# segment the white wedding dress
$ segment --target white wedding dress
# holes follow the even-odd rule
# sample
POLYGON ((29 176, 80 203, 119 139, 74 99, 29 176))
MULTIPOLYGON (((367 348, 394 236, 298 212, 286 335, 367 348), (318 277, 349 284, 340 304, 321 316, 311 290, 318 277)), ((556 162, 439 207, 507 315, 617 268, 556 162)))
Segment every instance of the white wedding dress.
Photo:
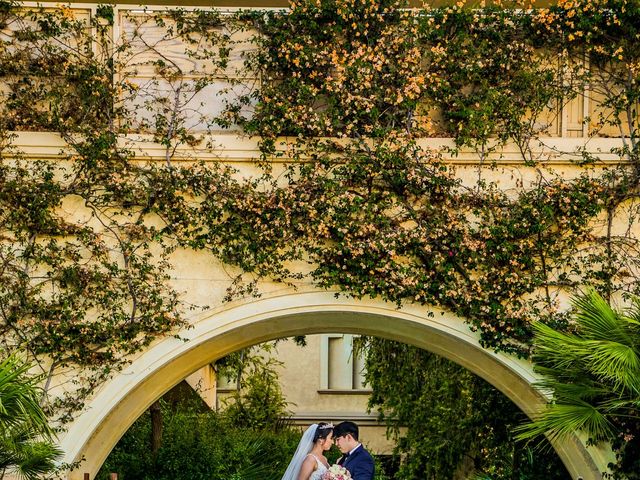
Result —
POLYGON ((313 424, 305 431, 301 439, 290 463, 281 480, 297 480, 300 469, 303 462, 309 455, 313 456, 316 461, 317 467, 312 473, 308 480, 321 480, 322 476, 328 469, 316 456, 310 453, 313 446, 313 440, 318 424, 313 424))
POLYGON ((312 473, 310 477, 309 476, 309 480, 321 480, 323 475, 328 469, 316 456, 312 454, 308 454, 312 456, 313 456, 316 461, 317 467, 312 473))

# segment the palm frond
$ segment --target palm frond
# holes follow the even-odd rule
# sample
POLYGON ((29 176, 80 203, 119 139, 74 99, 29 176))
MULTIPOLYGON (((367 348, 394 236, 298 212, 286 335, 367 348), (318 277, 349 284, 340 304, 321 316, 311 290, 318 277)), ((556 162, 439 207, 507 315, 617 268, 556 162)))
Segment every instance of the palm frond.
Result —
POLYGON ((631 328, 640 328, 640 297, 635 297, 631 300, 633 301, 632 307, 625 310, 625 315, 627 318, 628 323, 631 328))
POLYGON ((530 423, 520 426, 517 431, 517 437, 521 440, 528 440, 542 434, 553 439, 583 431, 594 441, 615 439, 619 430, 616 426, 620 416, 637 418, 640 401, 640 300, 635 300, 634 307, 625 314, 618 313, 593 289, 573 298, 575 333, 558 332, 546 325, 539 323, 534 325, 534 369, 543 376, 536 385, 552 394, 554 402, 530 423))
POLYGON ((555 330, 541 322, 537 322, 533 324, 535 335, 534 348, 534 360, 538 364, 555 368, 570 368, 575 364, 579 363, 587 352, 584 343, 580 338, 561 332, 555 330))
POLYGON ((568 403, 589 402, 608 397, 611 391, 604 386, 594 384, 574 383, 565 384, 565 383, 550 382, 546 387, 554 392, 554 398, 556 403, 568 403))
POLYGON ((274 472, 274 465, 269 461, 270 455, 266 443, 263 438, 257 437, 246 444, 246 450, 245 455, 252 460, 251 464, 242 466, 233 474, 233 478, 239 480, 276 480, 280 477, 279 472, 274 472))
POLYGON ((599 403, 599 408, 612 414, 613 415, 632 415, 637 414, 638 409, 640 409, 640 398, 633 399, 614 397, 616 398, 609 398, 604 400, 599 403))
POLYGON ((580 326, 580 336, 586 339, 595 340, 611 340, 623 343, 627 343, 628 337, 624 329, 620 320, 621 316, 610 306, 608 302, 599 295, 595 290, 591 289, 584 293, 573 298, 573 303, 575 310, 574 315, 575 319, 580 326))
POLYGON ((595 375, 603 378, 612 382, 616 391, 622 394, 621 390, 628 389, 636 394, 640 394, 640 358, 637 351, 632 346, 610 341, 600 340, 598 341, 589 341, 588 344, 591 352, 586 359, 589 370, 595 375))
POLYGON ((31 442, 23 446, 20 460, 14 467, 17 476, 26 480, 36 480, 46 473, 52 471, 55 467, 55 462, 63 453, 61 449, 54 445, 48 442, 31 442))
POLYGON ((543 411, 539 417, 532 422, 517 427, 517 440, 529 440, 541 435, 545 435, 552 440, 560 439, 579 431, 587 433, 589 437, 597 441, 615 436, 615 427, 609 420, 605 414, 586 402, 574 404, 553 404, 543 411))
POLYGON ((4 471, 8 469, 19 461, 19 456, 17 455, 15 447, 13 443, 10 438, 0 438, 0 471, 4 471))
POLYGON ((42 391, 37 385, 40 377, 31 376, 27 374, 30 368, 29 364, 13 355, 0 362, 0 425, 9 428, 27 423, 45 437, 51 439, 54 435, 53 430, 49 427, 47 419, 39 403, 42 391))
POLYGON ((52 443, 53 432, 39 403, 42 391, 38 386, 39 377, 28 375, 30 365, 15 356, 11 356, 0 363, 0 471, 10 472, 20 479, 35 480, 55 468, 55 462, 62 454, 61 450, 52 443))

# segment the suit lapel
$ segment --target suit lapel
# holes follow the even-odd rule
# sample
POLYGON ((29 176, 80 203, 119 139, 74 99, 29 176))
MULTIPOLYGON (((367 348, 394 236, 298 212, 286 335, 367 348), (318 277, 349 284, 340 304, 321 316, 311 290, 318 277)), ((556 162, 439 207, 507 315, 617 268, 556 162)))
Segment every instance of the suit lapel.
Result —
POLYGON ((360 446, 358 446, 354 452, 349 455, 343 463, 343 467, 344 465, 346 467, 348 463, 350 463, 355 456, 357 456, 362 448, 361 444, 360 446))

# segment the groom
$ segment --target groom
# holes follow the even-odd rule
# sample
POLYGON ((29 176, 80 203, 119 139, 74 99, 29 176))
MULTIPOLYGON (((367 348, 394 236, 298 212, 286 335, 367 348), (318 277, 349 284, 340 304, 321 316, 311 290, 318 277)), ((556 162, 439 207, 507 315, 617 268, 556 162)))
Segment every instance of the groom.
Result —
POLYGON ((359 436, 359 428, 354 422, 344 421, 335 426, 333 433, 334 442, 343 455, 337 463, 347 469, 350 473, 353 480, 373 480, 374 474, 374 463, 371 455, 358 440, 359 436))

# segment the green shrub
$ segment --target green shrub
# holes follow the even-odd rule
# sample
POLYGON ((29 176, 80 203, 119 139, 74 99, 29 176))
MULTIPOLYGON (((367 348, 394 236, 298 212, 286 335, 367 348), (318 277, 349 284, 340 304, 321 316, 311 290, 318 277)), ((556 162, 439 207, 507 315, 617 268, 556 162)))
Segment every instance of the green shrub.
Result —
POLYGON ((201 413, 190 411, 171 411, 163 403, 163 444, 154 458, 150 448, 151 424, 149 412, 142 415, 122 438, 106 461, 96 478, 106 480, 109 472, 118 472, 120 480, 223 480, 277 479, 281 477, 298 443, 300 433, 289 428, 276 432, 266 430, 258 431, 237 427, 223 415, 212 412, 201 413))

